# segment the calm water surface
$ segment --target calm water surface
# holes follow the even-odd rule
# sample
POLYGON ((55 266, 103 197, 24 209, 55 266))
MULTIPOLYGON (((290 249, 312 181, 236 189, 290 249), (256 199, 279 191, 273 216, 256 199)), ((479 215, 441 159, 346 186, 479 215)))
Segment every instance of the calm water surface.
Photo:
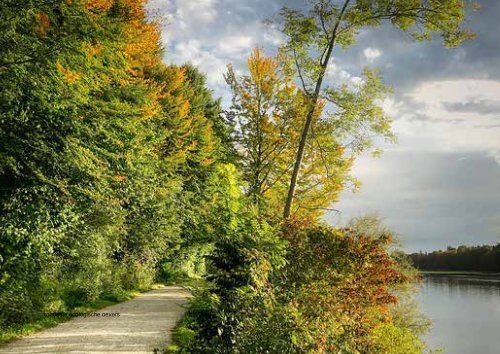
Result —
POLYGON ((500 354, 500 277, 432 275, 426 275, 418 299, 423 310, 433 321, 433 327, 426 339, 432 348, 442 347, 446 349, 445 353, 454 354, 500 354))

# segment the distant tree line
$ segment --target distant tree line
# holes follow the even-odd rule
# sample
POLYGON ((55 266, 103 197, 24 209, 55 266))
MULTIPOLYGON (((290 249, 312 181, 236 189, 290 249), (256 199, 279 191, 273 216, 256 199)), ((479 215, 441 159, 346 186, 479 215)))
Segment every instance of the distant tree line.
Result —
POLYGON ((457 248, 449 247, 445 250, 440 250, 427 253, 420 252, 411 254, 410 257, 415 266, 421 270, 437 270, 460 271, 472 271, 495 272, 500 272, 500 242, 495 245, 469 246, 462 245, 457 248))

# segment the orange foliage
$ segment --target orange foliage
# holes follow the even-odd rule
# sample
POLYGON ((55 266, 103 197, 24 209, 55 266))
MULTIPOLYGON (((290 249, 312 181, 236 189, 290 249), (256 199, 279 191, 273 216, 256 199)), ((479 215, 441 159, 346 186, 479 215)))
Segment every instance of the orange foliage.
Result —
POLYGON ((35 33, 40 37, 46 37, 51 26, 51 22, 49 16, 44 12, 40 12, 35 15, 36 24, 35 31, 35 33))
POLYGON ((390 234, 379 237, 373 237, 362 234, 350 229, 339 230, 328 227, 313 226, 309 220, 290 219, 283 225, 282 235, 290 244, 291 253, 286 271, 287 281, 291 283, 296 294, 291 304, 301 313, 304 318, 317 326, 315 349, 319 353, 337 352, 339 350, 328 339, 339 335, 346 331, 354 334, 356 339, 362 342, 380 322, 390 321, 388 306, 397 302, 397 298, 391 291, 392 286, 410 281, 409 277, 402 273, 396 261, 387 253, 386 248, 392 241, 390 234))
POLYGON ((123 0, 126 10, 126 17, 128 21, 124 28, 125 38, 125 52, 130 59, 132 70, 137 73, 142 72, 137 68, 146 68, 156 65, 160 60, 159 52, 160 48, 159 44, 161 36, 157 23, 153 22, 148 22, 144 6, 146 2, 145 0, 123 0))
POLYGON ((113 0, 85 0, 85 6, 87 9, 105 11, 109 10, 113 5, 115 1, 113 0))
POLYGON ((131 58, 133 66, 138 66, 151 67, 159 62, 159 51, 160 33, 155 23, 146 23, 142 21, 132 21, 126 29, 127 42, 125 49, 126 54, 131 58))

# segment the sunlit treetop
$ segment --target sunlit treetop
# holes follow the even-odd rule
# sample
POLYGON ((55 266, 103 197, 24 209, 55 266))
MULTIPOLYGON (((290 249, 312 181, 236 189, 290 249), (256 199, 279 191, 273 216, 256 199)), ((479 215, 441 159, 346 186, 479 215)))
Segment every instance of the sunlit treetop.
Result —
POLYGON ((286 47, 300 63, 303 69, 303 77, 312 80, 307 82, 309 89, 311 81, 315 81, 320 71, 320 66, 325 63, 328 52, 329 43, 346 48, 355 43, 357 36, 362 28, 379 26, 385 23, 390 23, 401 30, 409 32, 416 41, 430 40, 437 36, 441 37, 445 46, 450 47, 455 47, 467 40, 475 37, 474 33, 465 27, 466 10, 477 10, 478 4, 472 1, 452 0, 347 0, 342 1, 324 0, 310 0, 310 11, 304 12, 286 7, 282 9, 281 15, 283 32, 289 37, 286 47))

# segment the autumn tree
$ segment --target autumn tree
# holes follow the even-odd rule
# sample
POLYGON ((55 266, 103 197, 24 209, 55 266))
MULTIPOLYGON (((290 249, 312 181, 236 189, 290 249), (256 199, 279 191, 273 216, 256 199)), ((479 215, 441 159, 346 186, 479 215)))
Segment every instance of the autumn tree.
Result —
MULTIPOLYGON (((237 141, 248 187, 248 194, 263 215, 274 218, 278 215, 285 200, 290 172, 293 166, 293 156, 296 151, 307 108, 307 98, 294 82, 292 73, 286 65, 285 53, 280 53, 276 58, 266 57, 261 49, 255 49, 248 60, 249 75, 238 76, 230 66, 226 78, 233 92, 233 102, 229 115, 236 119, 238 128, 237 141)), ((343 182, 350 167, 350 160, 344 156, 342 146, 330 132, 332 128, 328 121, 318 121, 315 127, 313 139, 307 143, 304 160, 305 167, 299 175, 297 197, 300 201, 297 206, 301 215, 319 216, 332 200, 336 199, 343 186, 343 182)), ((315 113, 316 119, 321 114, 323 107, 319 105, 315 113)))
POLYGON ((295 74, 307 98, 307 107, 299 144, 297 148, 294 165, 291 175, 284 211, 284 218, 290 216, 299 178, 300 170, 305 167, 304 159, 307 143, 316 120, 317 108, 325 101, 329 102, 330 107, 322 117, 335 122, 355 144, 358 148, 353 150, 358 153, 370 146, 373 134, 391 138, 387 118, 375 106, 375 101, 369 102, 357 99, 358 97, 344 94, 344 88, 328 84, 326 77, 328 69, 334 55, 334 50, 339 47, 345 49, 354 44, 358 34, 363 28, 379 26, 383 23, 387 22, 400 29, 410 33, 416 41, 430 40, 437 35, 442 37, 444 44, 448 47, 455 47, 474 35, 463 27, 466 9, 474 4, 460 0, 429 1, 425 0, 401 0, 397 1, 381 0, 312 0, 308 13, 284 7, 281 12, 282 30, 288 39, 284 47, 295 67, 295 74))

